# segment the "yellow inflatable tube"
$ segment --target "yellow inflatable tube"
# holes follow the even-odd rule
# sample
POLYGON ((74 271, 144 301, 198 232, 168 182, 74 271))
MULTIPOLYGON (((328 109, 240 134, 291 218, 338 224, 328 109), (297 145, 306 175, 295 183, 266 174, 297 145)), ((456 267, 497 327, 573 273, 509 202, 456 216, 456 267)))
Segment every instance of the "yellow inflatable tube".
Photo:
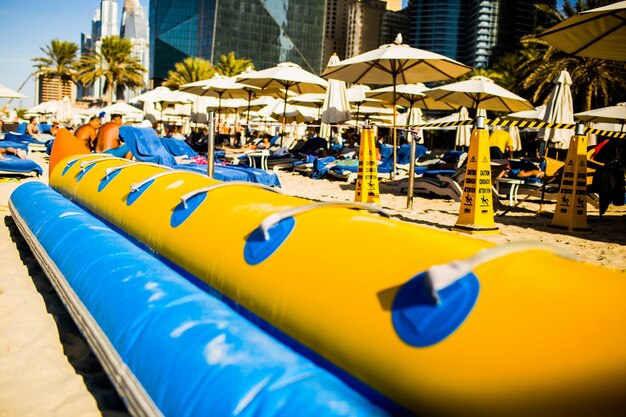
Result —
POLYGON ((626 408, 626 276, 622 273, 564 259, 544 250, 531 250, 500 256, 476 266, 458 294, 439 302, 455 319, 441 318, 436 301, 425 317, 422 310, 394 315, 412 301, 414 277, 434 266, 468 258, 494 245, 473 238, 418 226, 347 207, 325 206, 251 185, 221 183, 202 175, 108 157, 91 155, 63 160, 49 179, 55 189, 119 228, 265 322, 403 408, 421 415, 605 415, 626 408), (270 241, 278 236, 276 248, 267 248, 266 232, 270 241), (288 227, 271 228, 272 219, 288 227))

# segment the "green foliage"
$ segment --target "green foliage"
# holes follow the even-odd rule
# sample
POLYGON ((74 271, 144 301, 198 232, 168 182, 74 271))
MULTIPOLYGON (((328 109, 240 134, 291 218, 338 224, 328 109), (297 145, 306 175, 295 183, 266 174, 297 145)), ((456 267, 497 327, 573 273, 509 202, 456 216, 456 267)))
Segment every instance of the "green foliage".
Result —
POLYGON ((199 57, 188 57, 183 62, 175 63, 175 70, 168 71, 168 78, 162 85, 174 89, 178 89, 181 85, 197 81, 209 79, 216 73, 222 75, 231 77, 239 74, 245 71, 248 67, 254 68, 251 60, 244 58, 236 58, 234 52, 230 52, 226 55, 222 55, 215 66, 209 61, 199 57))
POLYGON ((216 71, 211 62, 199 57, 189 57, 184 59, 184 61, 175 64, 175 70, 168 71, 168 78, 163 85, 173 89, 178 89, 181 85, 210 78, 214 75, 216 71))
MULTIPOLYGON (((497 75, 490 76, 500 85, 530 100, 533 104, 538 105, 546 102, 553 88, 553 83, 563 69, 570 73, 573 83, 571 87, 575 111, 583 111, 612 104, 618 101, 626 95, 626 63, 594 58, 586 58, 568 54, 546 42, 531 35, 522 38, 522 50, 512 54, 503 55, 491 68, 497 75)), ((546 15, 549 28, 581 11, 613 3, 607 0, 579 0, 574 4, 565 0, 560 11, 543 3, 536 5, 538 12, 546 15)), ((537 28, 538 33, 548 28, 537 28)))
POLYGON ((227 55, 222 55, 219 60, 216 66, 216 70, 219 74, 230 77, 235 76, 245 71, 249 67, 254 68, 253 64, 251 60, 246 58, 236 58, 234 52, 230 51, 227 55))
POLYGON ((143 76, 146 70, 140 63, 139 60, 131 56, 132 50, 132 43, 127 39, 120 38, 119 36, 104 37, 99 51, 92 50, 87 53, 82 55, 76 65, 77 79, 85 85, 92 85, 95 81, 101 77, 105 79, 104 87, 105 93, 109 95, 108 102, 112 102, 113 91, 116 91, 118 97, 123 95, 123 91, 126 87, 131 88, 139 88, 144 86, 143 76))
MULTIPOLYGON (((74 75, 73 66, 77 59, 78 45, 72 42, 53 39, 50 44, 40 49, 45 55, 41 57, 32 58, 36 70, 33 75, 40 76, 51 77, 73 81, 74 75)), ((58 84, 57 98, 62 100, 62 84, 60 81, 58 84)))

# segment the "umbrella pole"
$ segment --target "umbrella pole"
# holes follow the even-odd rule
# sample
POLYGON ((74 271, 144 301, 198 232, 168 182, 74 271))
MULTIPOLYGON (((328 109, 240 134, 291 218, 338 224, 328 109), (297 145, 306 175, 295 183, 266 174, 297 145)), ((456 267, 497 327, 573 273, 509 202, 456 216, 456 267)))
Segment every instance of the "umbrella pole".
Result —
POLYGON ((208 141, 207 164, 207 174, 209 178, 214 178, 214 160, 215 138, 215 120, 213 112, 209 112, 209 134, 208 141))
POLYGON ((248 129, 250 129, 250 114, 251 102, 252 90, 248 90, 248 99, 247 114, 246 123, 247 121, 246 130, 246 134, 244 138, 244 147, 247 143, 247 138, 248 129))
MULTIPOLYGON (((410 134, 410 158, 409 173, 407 195, 407 209, 413 209, 414 184, 415 162, 415 156, 416 150, 415 137, 412 132, 408 130, 406 131, 407 139, 410 134)), ((412 114, 413 102, 411 102, 408 115, 407 121, 407 125, 410 125, 411 116, 412 114)))
POLYGON ((393 169, 391 175, 391 179, 394 180, 397 167, 397 145, 396 122, 397 113, 396 104, 396 75, 394 72, 393 77, 393 101, 392 99, 393 107, 393 165, 393 169))
POLYGON ((280 146, 284 145, 283 144, 283 139, 285 132, 286 118, 286 114, 287 98, 289 85, 286 85, 285 91, 284 104, 282 122, 282 132, 280 140, 280 146))

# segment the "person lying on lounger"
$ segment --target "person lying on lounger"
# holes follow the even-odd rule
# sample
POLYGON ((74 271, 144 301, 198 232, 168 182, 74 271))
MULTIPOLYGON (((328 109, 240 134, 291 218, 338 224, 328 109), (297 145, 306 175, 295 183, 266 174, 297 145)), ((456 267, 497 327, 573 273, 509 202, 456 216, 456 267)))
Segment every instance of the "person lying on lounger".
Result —
POLYGON ((111 121, 101 126, 94 142, 94 150, 98 153, 108 153, 121 158, 132 159, 133 156, 129 148, 126 144, 122 144, 119 134, 119 129, 122 124, 122 116, 118 114, 113 114, 111 117, 111 121))
POLYGON ((25 159, 26 157, 26 153, 23 149, 19 149, 11 147, 6 147, 8 148, 0 148, 0 159, 5 159, 5 155, 14 155, 21 159, 25 159))

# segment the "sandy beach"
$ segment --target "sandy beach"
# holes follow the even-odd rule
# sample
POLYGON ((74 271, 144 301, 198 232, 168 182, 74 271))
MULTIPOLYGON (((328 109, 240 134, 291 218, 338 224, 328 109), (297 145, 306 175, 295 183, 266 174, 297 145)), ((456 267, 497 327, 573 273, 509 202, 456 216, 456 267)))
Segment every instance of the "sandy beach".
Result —
MULTIPOLYGON (((0 213, 2 220, 0 227, 0 370, 0 417, 25 416, 128 416, 124 406, 45 276, 12 219, 8 207, 10 193, 25 181, 47 181, 47 165, 45 154, 35 153, 30 156, 44 167, 45 172, 43 177, 0 177, 0 213)), ((626 270, 626 207, 611 207, 601 220, 598 211, 588 206, 588 222, 593 231, 585 234, 567 234, 547 227, 550 217, 536 214, 538 203, 532 200, 504 216, 495 218, 502 234, 476 237, 499 243, 521 240, 532 240, 544 242, 565 248, 576 255, 579 260, 622 271, 626 270)), ((396 218, 427 227, 449 230, 457 219, 459 203, 439 198, 419 196, 415 197, 413 210, 406 210, 406 196, 397 194, 394 184, 381 184, 381 205, 396 218)), ((285 193, 319 201, 337 200, 350 201, 354 198, 354 186, 341 181, 313 180, 295 173, 281 172, 279 176, 285 193)), ((546 204, 546 211, 553 212, 554 204, 546 204)))

